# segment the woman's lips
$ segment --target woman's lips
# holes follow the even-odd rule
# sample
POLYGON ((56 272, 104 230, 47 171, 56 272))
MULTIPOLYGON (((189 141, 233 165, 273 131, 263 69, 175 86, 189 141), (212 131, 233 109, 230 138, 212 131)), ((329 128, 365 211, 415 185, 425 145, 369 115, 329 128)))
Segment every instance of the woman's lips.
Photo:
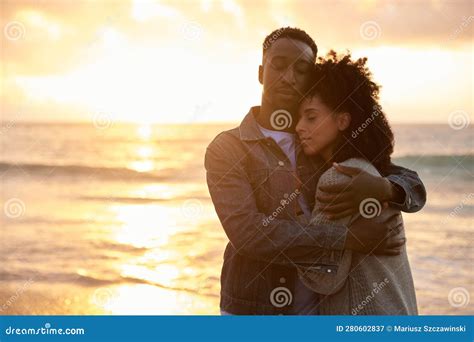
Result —
POLYGON ((304 145, 308 146, 311 140, 311 138, 300 138, 300 141, 302 145, 304 145))

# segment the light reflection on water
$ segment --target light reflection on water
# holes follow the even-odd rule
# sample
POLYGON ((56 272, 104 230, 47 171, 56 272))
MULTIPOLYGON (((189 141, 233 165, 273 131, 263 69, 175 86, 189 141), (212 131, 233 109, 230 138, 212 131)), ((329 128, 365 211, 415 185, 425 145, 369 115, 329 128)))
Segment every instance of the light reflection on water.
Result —
POLYGON ((111 239, 123 244, 128 244, 138 248, 151 248, 166 244, 171 234, 178 233, 177 223, 173 218, 172 211, 159 205, 121 205, 119 206, 112 206, 111 209, 116 215, 116 223, 121 226, 112 232, 111 239))
MULTIPOLYGON (((206 127, 159 127, 146 125, 138 127, 115 127, 99 132, 89 126, 74 126, 68 127, 14 127, 0 138, 4 146, 3 160, 9 163, 18 162, 23 169, 13 166, 3 174, 1 199, 20 198, 26 206, 25 214, 16 220, 0 216, 0 235, 2 239, 0 258, 1 285, 9 289, 3 297, 0 289, 0 302, 5 300, 33 274, 35 281, 28 289, 35 297, 28 297, 25 306, 12 306, 16 314, 42 313, 56 303, 55 314, 95 313, 99 310, 116 314, 177 314, 218 313, 222 256, 227 240, 208 197, 203 161, 206 146, 218 132, 228 127, 218 127, 213 131, 206 127), (95 289, 102 289, 101 294, 114 299, 93 301, 95 289), (46 170, 24 167, 29 163, 55 167, 46 170), (143 178, 141 172, 150 172, 158 178, 143 178), (131 169, 132 175, 122 173, 123 169, 131 169), (73 294, 62 295, 70 287, 73 294), (45 297, 49 298, 47 303, 40 302, 45 297)), ((421 213, 404 215, 407 229, 408 250, 421 312, 426 314, 467 313, 470 307, 455 309, 448 304, 447 296, 452 287, 472 288, 472 219, 474 215, 472 198, 464 200, 473 185, 467 171, 472 171, 472 156, 459 168, 448 158, 416 156, 405 161, 407 166, 416 169, 427 186, 428 203, 421 213), (449 216, 457 207, 462 209, 455 215, 449 216)), ((399 151, 412 150, 411 127, 399 138, 399 151)), ((430 141, 431 128, 421 129, 416 127, 417 134, 426 134, 422 141, 430 141)), ((449 128, 444 135, 464 146, 463 139, 455 138, 449 128)), ((440 148, 435 144, 428 153, 435 156, 440 148)))
MULTIPOLYGON (((198 200, 194 200, 199 204, 199 208, 187 208, 188 199, 169 203, 131 204, 110 204, 108 210, 115 224, 110 228, 108 239, 114 243, 145 249, 141 254, 122 259, 114 267, 122 279, 136 284, 112 286, 113 299, 104 309, 114 314, 152 313, 157 314, 179 314, 216 313, 219 287, 218 279, 221 264, 213 264, 212 258, 207 259, 210 250, 217 250, 219 255, 226 244, 223 233, 218 225, 214 226, 214 233, 209 232, 208 237, 199 229, 215 220, 213 209, 209 202, 205 204, 198 200)), ((134 194, 145 198, 159 188, 166 194, 166 187, 147 185, 133 190, 134 194)), ((168 196, 176 198, 176 193, 172 194, 173 190, 168 189, 168 196)))
MULTIPOLYGON (((197 314, 218 314, 217 298, 209 299, 189 294, 189 293, 177 291, 171 291, 154 286, 141 284, 139 285, 127 285, 117 286, 108 290, 106 298, 101 305, 104 311, 116 315, 174 315, 197 314)), ((92 299, 92 304, 95 304, 92 299)))

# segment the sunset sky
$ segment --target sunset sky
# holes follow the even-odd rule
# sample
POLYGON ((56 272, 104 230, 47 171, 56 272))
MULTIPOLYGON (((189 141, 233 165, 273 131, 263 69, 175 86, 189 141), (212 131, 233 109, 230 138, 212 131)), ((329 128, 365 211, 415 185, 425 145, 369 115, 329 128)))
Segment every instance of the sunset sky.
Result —
POLYGON ((446 123, 451 112, 462 111, 472 118, 473 100, 473 1, 328 1, 253 1, 247 0, 107 1, 64 0, 8 1, 0 0, 1 48, 1 109, 3 122, 30 121, 89 121, 99 114, 109 116, 112 120, 142 123, 240 121, 251 106, 259 104, 261 92, 257 77, 263 39, 270 32, 282 26, 295 26, 306 30, 315 40, 322 54, 331 48, 341 51, 349 49, 357 56, 367 56, 376 81, 382 84, 382 104, 392 122, 429 122, 446 123))

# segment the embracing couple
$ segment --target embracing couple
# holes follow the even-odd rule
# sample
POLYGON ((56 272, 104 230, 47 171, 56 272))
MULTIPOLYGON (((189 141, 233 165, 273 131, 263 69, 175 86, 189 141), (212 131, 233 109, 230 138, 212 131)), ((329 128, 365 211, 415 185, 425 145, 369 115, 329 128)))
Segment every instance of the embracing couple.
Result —
POLYGON ((342 55, 331 52, 325 57, 317 59, 317 45, 307 33, 297 28, 281 28, 271 33, 263 43, 262 64, 259 68, 258 79, 263 86, 261 105, 251 108, 239 127, 220 133, 207 148, 205 162, 209 191, 220 221, 230 241, 225 249, 221 278, 221 295, 220 308, 222 314, 265 315, 417 315, 416 295, 406 249, 405 231, 400 211, 412 213, 421 210, 426 200, 425 187, 415 172, 393 164, 390 159, 394 146, 393 132, 379 103, 379 86, 373 81, 365 59, 354 60, 350 54, 342 55))

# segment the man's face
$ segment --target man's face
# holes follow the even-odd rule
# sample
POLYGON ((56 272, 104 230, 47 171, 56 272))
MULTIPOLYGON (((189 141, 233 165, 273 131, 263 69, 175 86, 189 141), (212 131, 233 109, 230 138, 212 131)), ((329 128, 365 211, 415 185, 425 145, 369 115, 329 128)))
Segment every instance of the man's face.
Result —
POLYGON ((263 60, 263 64, 260 68, 259 73, 259 80, 263 87, 263 94, 264 100, 272 106, 275 110, 279 109, 292 110, 296 109, 300 100, 308 89, 310 78, 310 72, 314 64, 315 56, 310 46, 301 41, 289 38, 282 38, 275 41, 266 52, 263 60))

